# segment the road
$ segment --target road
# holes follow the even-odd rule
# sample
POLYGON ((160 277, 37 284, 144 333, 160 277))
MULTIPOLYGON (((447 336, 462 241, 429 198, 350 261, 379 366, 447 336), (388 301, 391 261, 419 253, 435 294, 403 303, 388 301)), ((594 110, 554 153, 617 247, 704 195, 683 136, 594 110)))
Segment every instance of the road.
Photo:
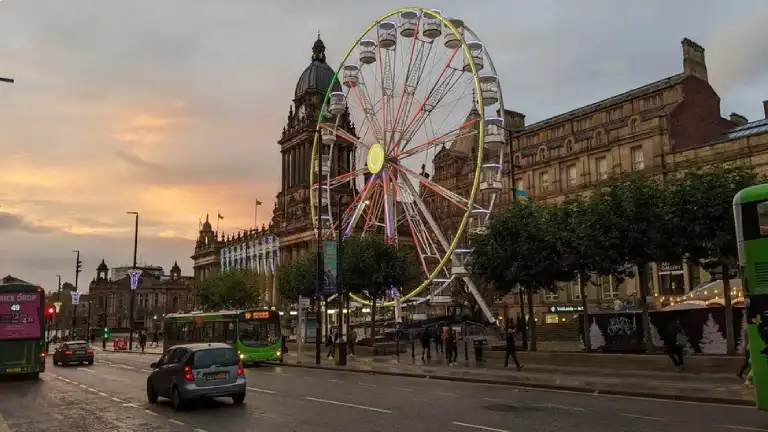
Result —
POLYGON ((0 381, 0 413, 12 432, 48 430, 94 431, 193 431, 197 432, 256 431, 311 431, 315 432, 412 431, 439 432, 588 431, 659 432, 688 430, 705 431, 768 431, 768 415, 749 408, 531 390, 498 386, 271 366, 249 368, 246 372, 249 388, 245 405, 235 406, 226 400, 198 404, 190 410, 175 412, 165 400, 155 405, 148 404, 145 394, 145 380, 155 356, 120 353, 98 353, 94 366, 48 367, 40 381, 0 381))

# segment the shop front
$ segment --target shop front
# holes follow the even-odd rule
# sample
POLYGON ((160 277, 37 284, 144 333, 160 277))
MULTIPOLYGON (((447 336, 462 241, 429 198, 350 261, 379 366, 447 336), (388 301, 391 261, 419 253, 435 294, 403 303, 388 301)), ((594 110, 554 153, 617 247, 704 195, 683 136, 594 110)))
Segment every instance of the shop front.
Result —
POLYGON ((548 307, 547 311, 544 315, 544 324, 559 324, 569 322, 578 317, 584 310, 583 306, 579 305, 553 305, 548 307))

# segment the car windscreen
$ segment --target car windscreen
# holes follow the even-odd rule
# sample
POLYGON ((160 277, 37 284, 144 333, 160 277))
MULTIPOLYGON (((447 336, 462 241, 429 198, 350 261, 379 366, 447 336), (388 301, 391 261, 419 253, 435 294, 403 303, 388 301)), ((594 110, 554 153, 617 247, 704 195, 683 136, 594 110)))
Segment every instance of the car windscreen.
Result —
POLYGON ((89 346, 88 345, 87 343, 68 343, 67 345, 69 349, 74 349, 72 350, 79 349, 85 349, 89 346))
POLYGON ((239 361, 236 351, 231 348, 212 348, 194 352, 193 363, 193 368, 208 368, 212 366, 233 366, 237 365, 239 361))

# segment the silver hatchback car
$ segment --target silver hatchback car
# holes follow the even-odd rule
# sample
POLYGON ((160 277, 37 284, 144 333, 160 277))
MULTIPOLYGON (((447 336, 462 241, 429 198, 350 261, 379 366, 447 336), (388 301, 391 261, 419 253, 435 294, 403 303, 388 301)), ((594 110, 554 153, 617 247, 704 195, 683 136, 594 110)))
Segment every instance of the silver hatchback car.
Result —
POLYGON ((246 396, 246 383, 245 372, 236 350, 228 345, 220 343, 210 343, 208 344, 197 344, 177 345, 167 351, 158 362, 150 364, 153 371, 147 379, 147 398, 150 403, 156 403, 159 397, 170 398, 175 409, 183 409, 188 401, 192 399, 219 397, 231 397, 234 404, 241 404, 246 396))

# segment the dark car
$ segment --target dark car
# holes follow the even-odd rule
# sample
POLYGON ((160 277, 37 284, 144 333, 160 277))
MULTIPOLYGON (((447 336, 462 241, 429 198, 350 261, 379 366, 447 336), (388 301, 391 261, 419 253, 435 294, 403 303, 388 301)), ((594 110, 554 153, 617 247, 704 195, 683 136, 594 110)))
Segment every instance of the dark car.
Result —
POLYGON ((150 403, 154 403, 161 397, 171 399, 174 409, 182 409, 189 400, 202 398, 231 397, 234 404, 242 404, 246 395, 246 383, 245 372, 236 350, 228 345, 221 343, 211 343, 207 344, 197 344, 177 345, 167 351, 158 362, 150 364, 153 371, 147 379, 147 398, 150 403))
POLYGON ((52 361, 54 365, 63 365, 75 363, 92 365, 94 362, 94 351, 87 341, 71 341, 60 344, 55 350, 52 361))

